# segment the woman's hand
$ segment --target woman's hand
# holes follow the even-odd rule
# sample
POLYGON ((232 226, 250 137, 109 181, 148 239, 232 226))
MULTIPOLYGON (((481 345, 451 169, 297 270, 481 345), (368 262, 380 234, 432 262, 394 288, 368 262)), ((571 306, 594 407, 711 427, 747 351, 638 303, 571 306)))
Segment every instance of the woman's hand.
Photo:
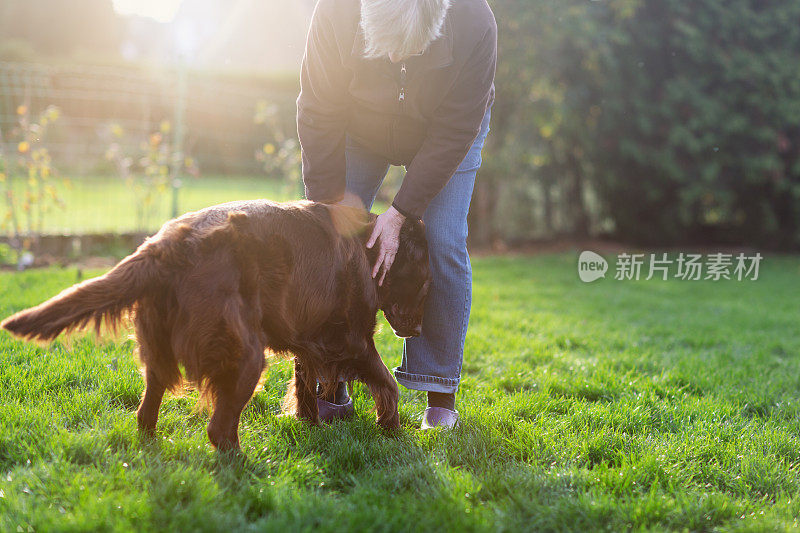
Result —
POLYGON ((399 237, 401 226, 406 218, 391 205, 388 210, 377 217, 373 231, 366 245, 368 248, 372 248, 377 241, 379 244, 379 249, 372 273, 374 279, 380 272, 379 285, 382 285, 385 277, 393 264, 399 245, 399 237))

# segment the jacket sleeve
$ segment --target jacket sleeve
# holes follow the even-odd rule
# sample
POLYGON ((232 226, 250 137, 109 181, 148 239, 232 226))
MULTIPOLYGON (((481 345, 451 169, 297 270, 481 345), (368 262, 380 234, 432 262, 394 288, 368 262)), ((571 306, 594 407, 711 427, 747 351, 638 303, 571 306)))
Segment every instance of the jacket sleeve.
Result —
POLYGON ((311 200, 330 203, 342 200, 345 190, 345 136, 348 113, 348 87, 350 75, 349 70, 345 68, 338 46, 334 27, 326 10, 331 2, 319 2, 315 10, 308 35, 301 71, 301 91, 297 101, 297 124, 302 156, 302 173, 306 197, 311 200))
POLYGON ((494 23, 477 45, 462 69, 450 91, 434 113, 429 123, 426 139, 409 166, 400 188, 393 201, 394 207, 404 215, 416 218, 420 218, 430 202, 444 187, 461 164, 479 133, 483 118, 492 97, 497 57, 497 31, 494 23))

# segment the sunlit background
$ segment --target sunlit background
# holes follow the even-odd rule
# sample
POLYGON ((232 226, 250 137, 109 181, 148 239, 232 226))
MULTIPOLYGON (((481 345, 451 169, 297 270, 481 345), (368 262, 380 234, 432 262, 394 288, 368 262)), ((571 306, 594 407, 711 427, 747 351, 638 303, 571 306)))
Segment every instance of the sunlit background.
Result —
POLYGON ((152 18, 159 22, 163 23, 170 22, 175 16, 182 2, 181 0, 113 0, 114 10, 121 15, 129 15, 152 18))
MULTIPOLYGON (((793 250, 800 248, 800 94, 797 72, 799 3, 713 0, 576 0, 564 1, 488 0, 498 22, 499 59, 492 124, 470 210, 470 243, 498 250, 538 243, 567 243, 590 239, 661 246, 718 245, 793 250)), ((300 64, 315 0, 0 0, 0 186, 7 200, 0 207, 0 237, 19 244, 31 235, 150 232, 173 215, 226 200, 265 197, 283 200, 302 196, 295 118, 300 64)), ((378 197, 377 210, 390 203, 403 171, 395 168, 378 197)))
POLYGON ((314 5, 313 0, 10 0, 0 0, 0 154, 0 176, 14 201, 0 208, 0 233, 18 242, 17 236, 42 233, 82 234, 151 231, 171 216, 221 201, 253 197, 296 198, 300 193, 298 155, 293 112, 305 39, 314 5))
POLYGON ((2 19, 0 37, 0 57, 26 59, 47 55, 93 61, 168 61, 177 53, 182 53, 194 66, 250 68, 266 71, 294 69, 298 67, 313 6, 313 0, 112 0, 1 0, 0 5, 2 19))

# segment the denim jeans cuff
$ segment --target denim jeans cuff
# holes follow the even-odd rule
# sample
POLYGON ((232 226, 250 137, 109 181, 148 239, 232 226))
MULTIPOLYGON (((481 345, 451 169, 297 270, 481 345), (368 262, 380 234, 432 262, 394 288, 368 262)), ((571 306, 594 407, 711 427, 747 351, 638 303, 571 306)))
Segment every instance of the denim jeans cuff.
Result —
POLYGON ((441 378, 443 377, 418 374, 413 374, 405 372, 396 367, 393 371, 398 383, 409 389, 423 391, 446 393, 457 393, 460 379, 441 378))

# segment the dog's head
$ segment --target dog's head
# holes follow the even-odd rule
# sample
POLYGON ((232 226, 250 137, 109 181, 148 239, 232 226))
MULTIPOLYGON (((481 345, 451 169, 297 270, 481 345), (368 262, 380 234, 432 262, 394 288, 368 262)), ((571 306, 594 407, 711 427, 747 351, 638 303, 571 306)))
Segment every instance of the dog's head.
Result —
POLYGON ((399 247, 393 263, 383 282, 378 288, 380 307, 396 335, 403 338, 421 335, 424 307, 431 281, 427 241, 424 224, 418 220, 406 219, 401 228, 399 239, 399 247))

